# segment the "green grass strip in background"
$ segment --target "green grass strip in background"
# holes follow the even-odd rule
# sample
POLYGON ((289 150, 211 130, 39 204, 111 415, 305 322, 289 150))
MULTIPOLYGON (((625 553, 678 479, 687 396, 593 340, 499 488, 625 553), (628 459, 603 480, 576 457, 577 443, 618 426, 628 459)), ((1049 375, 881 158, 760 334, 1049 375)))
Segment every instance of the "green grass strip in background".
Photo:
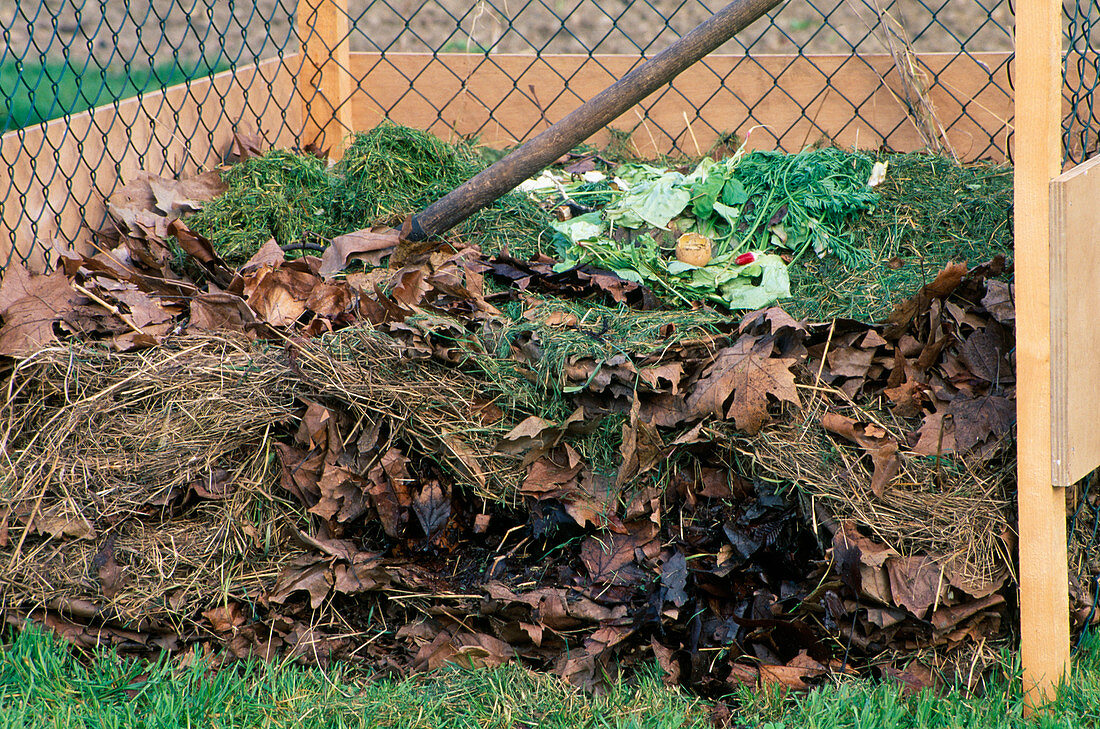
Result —
POLYGON ((85 64, 72 64, 64 61, 34 62, 6 59, 0 63, 0 132, 36 124, 120 100, 212 74, 225 69, 225 64, 213 68, 204 61, 178 61, 167 65, 155 66, 120 63, 102 68, 90 61, 85 64))

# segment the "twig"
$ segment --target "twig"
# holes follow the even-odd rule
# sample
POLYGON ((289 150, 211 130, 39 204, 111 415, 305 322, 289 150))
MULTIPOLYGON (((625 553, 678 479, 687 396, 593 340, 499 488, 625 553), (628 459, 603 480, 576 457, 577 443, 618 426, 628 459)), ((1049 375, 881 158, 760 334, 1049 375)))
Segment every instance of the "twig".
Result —
POLYGON ((122 312, 118 307, 107 302, 86 288, 79 284, 72 282, 71 286, 79 292, 87 296, 99 305, 106 309, 111 313, 118 317, 135 332, 142 335, 149 336, 144 330, 133 322, 129 315, 122 312))
POLYGON ((683 111, 683 117, 685 122, 686 128, 690 135, 694 145, 697 157, 701 157, 702 155, 701 149, 686 111, 683 111))

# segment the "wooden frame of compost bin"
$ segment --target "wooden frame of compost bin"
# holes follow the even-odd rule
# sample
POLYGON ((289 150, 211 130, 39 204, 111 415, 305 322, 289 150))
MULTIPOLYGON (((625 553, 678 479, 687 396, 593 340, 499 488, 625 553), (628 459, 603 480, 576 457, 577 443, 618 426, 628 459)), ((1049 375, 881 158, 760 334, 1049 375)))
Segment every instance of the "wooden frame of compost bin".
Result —
POLYGON ((1017 436, 1020 633, 1024 688, 1029 709, 1035 710, 1054 697, 1058 685, 1069 676, 1070 657, 1065 485, 1100 464, 1095 409, 1085 412, 1093 398, 1081 384, 1088 381, 1094 390, 1100 370, 1100 349, 1090 349, 1089 316, 1074 321, 1074 312, 1094 313, 1099 269, 1087 252, 1097 250, 1096 197, 1087 202, 1079 195, 1098 189, 1096 175, 1087 173, 1096 165, 1085 165, 1055 181, 1062 169, 1062 6, 1060 0, 1020 0, 1016 9, 1016 58, 1015 261, 1017 348, 1017 436), (1071 334, 1086 335, 1074 341, 1071 334))
MULTIPOLYGON (((385 117, 446 136, 476 134, 486 143, 503 146, 525 140, 565 114, 642 60, 633 56, 429 54, 373 54, 349 52, 347 0, 299 0, 301 52, 3 135, 0 141, 0 253, 5 261, 12 244, 38 268, 55 238, 86 246, 86 224, 97 225, 105 215, 101 190, 146 169, 180 174, 219 162, 233 133, 224 119, 254 125, 280 147, 313 142, 339 157, 348 131, 369 128, 385 117), (441 109, 407 90, 410 77, 444 103, 441 109), (266 99, 249 104, 250 79, 262 77, 266 99)), ((1100 280, 1096 255, 1100 208, 1080 202, 1082 195, 1100 196, 1100 169, 1094 163, 1054 180, 1061 170, 1061 109, 1060 4, 1055 0, 1018 1, 1016 87, 1027 91, 1017 98, 1015 223, 1017 254, 1019 505, 1021 648, 1029 706, 1038 706, 1050 696, 1069 668, 1065 484, 1100 463, 1100 429, 1093 424, 1097 403, 1082 395, 1083 383, 1100 381, 1100 356, 1070 356, 1070 348, 1087 353, 1100 351, 1100 337, 1083 345, 1077 312, 1092 314, 1100 280)), ((889 146, 903 152, 923 147, 890 80, 891 56, 755 56, 714 56, 680 76, 672 94, 656 93, 623 119, 641 153, 663 152, 690 139, 704 151, 720 130, 738 129, 748 118, 767 119, 771 135, 758 145, 796 147, 825 135, 841 146, 889 146), (751 108, 719 90, 727 74, 742 98, 759 101, 751 108), (836 71, 825 90, 825 75, 814 68, 836 71), (693 123, 683 109, 701 108, 693 123), (768 94, 778 84, 786 94, 768 94)), ((951 125, 946 134, 965 159, 974 139, 1009 134, 1013 99, 985 81, 991 72, 1001 89, 1008 89, 1008 53, 922 55, 918 61, 930 72, 928 94, 943 119, 973 118, 951 125)))

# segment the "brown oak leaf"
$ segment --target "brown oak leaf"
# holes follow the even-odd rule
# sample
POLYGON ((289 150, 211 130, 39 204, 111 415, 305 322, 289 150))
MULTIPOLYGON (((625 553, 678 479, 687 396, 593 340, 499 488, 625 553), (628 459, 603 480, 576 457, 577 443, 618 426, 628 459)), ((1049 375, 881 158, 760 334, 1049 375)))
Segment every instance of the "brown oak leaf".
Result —
POLYGON ((581 546, 580 556, 593 582, 611 582, 615 580, 616 574, 632 563, 635 558, 635 548, 639 546, 639 540, 632 535, 603 535, 588 537, 581 546))
POLYGON ((406 468, 408 459, 397 448, 392 448, 383 455, 379 464, 372 468, 369 474, 369 491, 372 502, 387 535, 394 538, 399 537, 407 517, 407 510, 411 505, 413 500, 410 485, 412 480, 406 468))
POLYGON ((987 395, 974 398, 964 398, 952 402, 947 409, 954 419, 954 445, 959 452, 964 453, 987 439, 990 435, 1003 436, 1010 432, 1015 424, 1016 416, 1015 401, 1004 396, 987 395))
POLYGON ((689 412, 698 416, 715 415, 720 418, 732 418, 737 428, 751 435, 756 434, 771 419, 768 413, 769 397, 798 406, 800 402, 794 375, 790 368, 797 362, 792 358, 770 357, 770 345, 762 352, 754 346, 758 343, 755 337, 743 337, 732 345, 719 351, 715 359, 695 386, 686 402, 689 412))

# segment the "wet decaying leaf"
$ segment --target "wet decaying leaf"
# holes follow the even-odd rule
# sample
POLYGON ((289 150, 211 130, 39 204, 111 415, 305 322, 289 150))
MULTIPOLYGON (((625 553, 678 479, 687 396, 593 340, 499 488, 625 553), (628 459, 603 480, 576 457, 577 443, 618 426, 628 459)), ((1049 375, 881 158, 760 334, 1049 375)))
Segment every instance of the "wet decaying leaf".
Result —
MULTIPOLYGON (((905 477, 912 463, 949 455, 977 468, 1007 456, 1016 418, 1012 287, 994 278, 1004 268, 949 266, 879 327, 845 320, 810 327, 774 307, 736 320, 712 316, 712 325, 679 337, 677 321, 655 328, 658 346, 632 347, 580 310, 542 311, 535 293, 571 303, 601 301, 631 312, 651 312, 659 303, 645 287, 593 268, 555 272, 553 259, 488 258, 459 239, 433 250, 404 246, 392 230, 366 229, 335 238, 320 257, 284 253, 273 240, 237 271, 181 219, 217 189, 214 177, 186 185, 146 178, 112 198, 111 248, 93 257, 62 251, 53 274, 33 274, 14 263, 0 284, 0 356, 19 356, 68 338, 103 344, 118 352, 176 346, 178 336, 227 337, 279 369, 275 380, 292 401, 284 419, 259 433, 241 457, 264 475, 249 481, 242 464, 203 464, 177 493, 163 494, 120 519, 159 526, 190 510, 250 508, 262 494, 280 518, 226 538, 225 547, 278 556, 267 573, 215 600, 170 591, 163 601, 182 616, 177 623, 114 620, 105 607, 132 597, 131 558, 93 507, 57 498, 0 505, 0 546, 86 543, 94 556, 80 578, 95 590, 30 614, 80 645, 104 642, 134 650, 220 641, 235 657, 288 655, 311 661, 358 660, 380 671, 428 670, 450 662, 487 667, 516 659, 592 689, 617 671, 656 659, 667 679, 718 696, 739 685, 806 689, 837 672, 860 672, 883 651, 975 645, 997 638, 1009 621, 1007 567, 978 571, 957 553, 915 546, 842 513, 836 501, 805 499, 767 469, 752 444, 797 418, 802 435, 828 451, 839 482, 885 506, 916 489, 905 477), (387 361, 354 359, 355 331, 384 344, 387 361), (191 257, 191 278, 170 270, 169 236, 191 257), (516 320, 530 325, 522 334, 504 337, 516 320), (556 335, 576 346, 559 357, 556 335)), ((881 669, 908 689, 933 684, 933 677, 917 664, 881 669)), ((241 159, 257 154, 262 141, 242 132, 234 142, 241 159)))

